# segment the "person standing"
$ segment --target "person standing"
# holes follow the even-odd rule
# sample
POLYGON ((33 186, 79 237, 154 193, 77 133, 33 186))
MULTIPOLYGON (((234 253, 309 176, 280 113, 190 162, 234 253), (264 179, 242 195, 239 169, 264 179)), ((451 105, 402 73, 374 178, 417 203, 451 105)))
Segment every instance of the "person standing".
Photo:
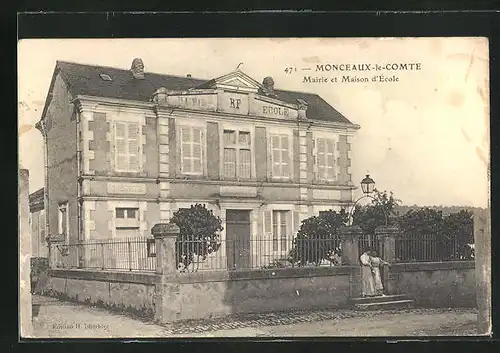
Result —
POLYGON ((362 297, 369 297, 377 295, 375 289, 374 277, 372 271, 373 267, 371 261, 370 250, 366 250, 360 257, 360 261, 362 266, 362 297))
POLYGON ((390 264, 379 257, 376 251, 375 252, 374 250, 370 252, 370 261, 372 266, 372 270, 375 287, 376 295, 384 295, 384 289, 381 277, 380 266, 390 266, 390 264))

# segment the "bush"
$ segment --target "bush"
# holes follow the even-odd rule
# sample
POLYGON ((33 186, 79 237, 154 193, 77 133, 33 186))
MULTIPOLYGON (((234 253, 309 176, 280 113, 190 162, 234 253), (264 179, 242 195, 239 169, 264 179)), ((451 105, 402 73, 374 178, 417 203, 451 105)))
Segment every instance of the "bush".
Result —
POLYGON ((473 252, 469 245, 474 242, 473 229, 473 217, 471 212, 464 210, 443 217, 442 212, 427 208, 423 208, 415 210, 411 210, 399 217, 398 222, 404 238, 415 240, 411 248, 405 247, 402 251, 401 255, 404 260, 426 260, 426 254, 431 254, 431 256, 438 260, 461 260, 473 258, 473 252))
POLYGON ((338 228, 348 223, 348 215, 344 209, 339 212, 331 210, 325 212, 321 212, 318 216, 314 216, 307 219, 303 220, 300 228, 294 241, 293 246, 289 254, 290 262, 296 263, 300 266, 311 264, 319 266, 323 260, 331 261, 336 253, 340 253, 340 240, 338 234, 338 228))
POLYGON ((49 270, 49 265, 48 258, 40 257, 32 257, 30 260, 30 270, 31 294, 37 294, 40 292, 40 288, 44 283, 47 276, 48 268, 49 270))
POLYGON ((363 230, 363 234, 373 236, 377 227, 386 224, 386 214, 387 216, 389 225, 394 223, 395 215, 394 209, 401 201, 394 198, 393 192, 387 193, 386 191, 382 192, 374 190, 373 198, 370 204, 363 206, 356 206, 353 215, 353 225, 358 225, 363 230))
POLYGON ((187 271, 189 267, 193 262, 195 256, 201 257, 202 261, 206 259, 207 255, 217 251, 221 245, 219 236, 219 232, 223 230, 221 218, 215 216, 212 211, 207 209, 204 205, 196 204, 188 208, 179 209, 173 216, 170 222, 175 224, 180 228, 180 232, 176 242, 176 252, 177 262, 183 271, 187 271))

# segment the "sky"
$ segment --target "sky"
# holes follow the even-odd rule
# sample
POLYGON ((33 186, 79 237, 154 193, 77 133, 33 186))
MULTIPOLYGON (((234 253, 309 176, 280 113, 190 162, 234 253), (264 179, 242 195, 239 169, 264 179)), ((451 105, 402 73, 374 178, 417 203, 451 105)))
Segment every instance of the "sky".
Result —
MULTIPOLYGON (((43 186, 43 149, 41 133, 33 127, 40 118, 55 65, 58 60, 129 69, 134 57, 142 58, 146 71, 207 79, 218 77, 235 70, 239 63, 242 71, 260 82, 268 75, 274 78, 275 88, 317 93, 352 122, 361 126, 352 142, 352 180, 358 185, 367 172, 375 180, 377 189, 391 191, 403 204, 426 206, 449 205, 487 207, 489 198, 489 90, 488 43, 486 38, 352 38, 194 39, 30 39, 20 41, 18 47, 18 85, 19 107, 18 126, 20 166, 30 170, 30 193, 43 186), (315 72, 316 65, 367 64, 383 66, 394 63, 420 63, 420 70, 382 72, 387 77, 397 76, 398 82, 373 82, 370 78, 380 74, 374 71, 356 72, 315 72), (349 83, 340 81, 345 75, 369 78, 369 82, 349 83), (326 77, 329 82, 303 83, 304 76, 326 77), (290 73, 285 72, 287 67, 292 68, 290 73)), ((359 189, 355 193, 355 197, 362 195, 359 189)))

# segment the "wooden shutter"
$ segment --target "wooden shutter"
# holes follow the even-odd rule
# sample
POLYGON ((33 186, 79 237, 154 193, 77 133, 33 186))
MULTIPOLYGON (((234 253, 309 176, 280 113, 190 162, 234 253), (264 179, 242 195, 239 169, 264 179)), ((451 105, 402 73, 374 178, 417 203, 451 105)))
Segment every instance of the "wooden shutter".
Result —
POLYGON ((271 153, 272 171, 272 175, 275 176, 279 176, 281 175, 280 170, 281 159, 280 142, 280 137, 276 135, 275 135, 271 137, 271 153))
POLYGON ((139 168, 139 125, 135 123, 128 123, 128 134, 127 138, 128 146, 128 169, 131 171, 137 171, 139 168))
POLYGON ((117 122, 115 124, 115 166, 117 170, 122 171, 127 170, 128 164, 128 159, 126 137, 127 133, 126 131, 127 127, 125 123, 117 122))
POLYGON ((201 128, 194 128, 190 131, 192 131, 192 138, 191 142, 192 150, 192 172, 202 174, 203 170, 203 163, 202 165, 203 157, 203 136, 201 128))
POLYGON ((300 228, 300 217, 299 212, 295 211, 293 211, 293 222, 294 226, 293 229, 293 233, 297 233, 300 228))
POLYGON ((178 132, 179 132, 178 137, 179 152, 180 160, 179 160, 182 173, 191 172, 191 150, 190 137, 190 133, 189 128, 181 127, 178 132))
POLYGON ((293 175, 292 166, 290 155, 291 148, 290 144, 290 140, 288 136, 284 135, 286 136, 281 136, 281 160, 282 176, 289 177, 293 175))

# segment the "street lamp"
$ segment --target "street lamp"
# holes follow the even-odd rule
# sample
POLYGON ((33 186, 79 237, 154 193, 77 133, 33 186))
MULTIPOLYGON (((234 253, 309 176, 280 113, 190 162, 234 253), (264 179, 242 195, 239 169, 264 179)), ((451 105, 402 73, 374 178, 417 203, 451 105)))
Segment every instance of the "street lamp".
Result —
POLYGON ((365 178, 361 181, 361 187, 364 194, 364 195, 357 199, 354 203, 349 213, 349 225, 352 225, 353 219, 353 215, 355 208, 355 207, 359 201, 365 198, 370 198, 380 205, 384 214, 385 218, 385 224, 388 225, 388 217, 383 204, 381 204, 379 200, 374 197, 370 195, 375 189, 375 181, 367 174, 365 178))
POLYGON ((363 193, 365 194, 369 194, 373 192, 375 183, 373 179, 372 180, 368 174, 367 174, 365 178, 361 181, 361 185, 363 193))

